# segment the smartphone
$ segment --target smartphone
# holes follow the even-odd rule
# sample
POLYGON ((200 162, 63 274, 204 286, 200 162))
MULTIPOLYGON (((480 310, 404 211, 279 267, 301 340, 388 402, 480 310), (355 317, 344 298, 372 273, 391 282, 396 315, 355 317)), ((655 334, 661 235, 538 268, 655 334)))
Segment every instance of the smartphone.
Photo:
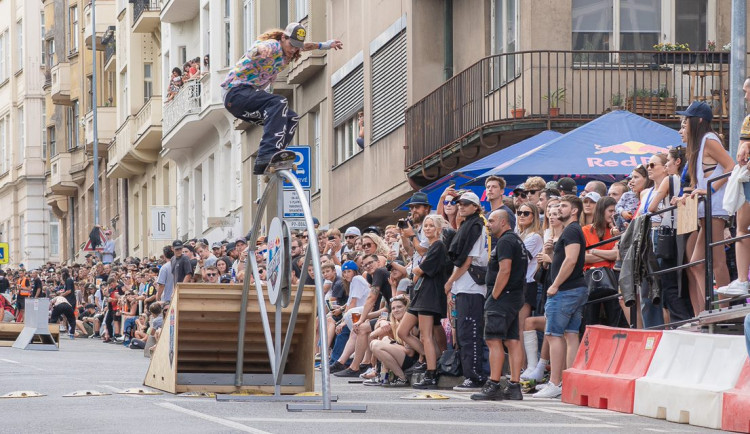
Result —
POLYGON ((380 315, 380 319, 383 320, 388 320, 388 312, 386 311, 387 312, 382 312, 380 315))
POLYGON ((325 302, 328 309, 330 311, 334 310, 333 306, 330 299, 327 299, 325 302))

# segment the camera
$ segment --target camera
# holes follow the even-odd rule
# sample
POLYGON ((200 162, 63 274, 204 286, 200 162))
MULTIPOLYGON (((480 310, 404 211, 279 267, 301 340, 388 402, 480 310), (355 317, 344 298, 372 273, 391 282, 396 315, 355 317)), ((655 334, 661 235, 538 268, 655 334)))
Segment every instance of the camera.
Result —
POLYGON ((331 235, 332 236, 328 236, 328 240, 330 241, 334 241, 335 240, 335 236, 331 235))
POLYGON ((408 227, 408 226, 412 224, 412 222, 411 218, 402 218, 404 219, 399 219, 397 223, 397 227, 400 229, 404 229, 408 227))

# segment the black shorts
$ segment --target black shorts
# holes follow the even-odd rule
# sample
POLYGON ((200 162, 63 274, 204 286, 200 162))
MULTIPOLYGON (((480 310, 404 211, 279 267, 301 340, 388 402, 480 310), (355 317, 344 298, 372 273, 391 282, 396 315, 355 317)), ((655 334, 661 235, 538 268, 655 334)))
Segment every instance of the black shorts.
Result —
POLYGON ((415 354, 416 357, 405 354, 404 360, 401 366, 401 369, 404 370, 408 369, 415 364, 418 360, 418 355, 416 352, 415 354))
POLYGON ((380 317, 375 317, 377 318, 374 318, 369 321, 370 325, 371 332, 375 330, 375 327, 380 317))
POLYGON ((514 291, 503 292, 499 298, 495 300, 490 296, 485 304, 484 323, 484 339, 487 340, 493 339, 498 340, 519 340, 519 322, 518 315, 524 301, 524 295, 522 291, 518 289, 514 291))
POLYGON ((537 307, 538 285, 535 281, 531 282, 526 282, 524 289, 524 303, 531 306, 532 310, 536 310, 537 307))
POLYGON ((409 309, 408 308, 407 312, 417 317, 420 315, 427 316, 432 316, 433 318, 433 325, 438 326, 442 325, 441 320, 441 315, 436 313, 423 311, 424 312, 416 312, 409 309))
POLYGON ((27 297, 18 295, 16 301, 16 308, 19 310, 24 310, 25 308, 25 301, 27 297))

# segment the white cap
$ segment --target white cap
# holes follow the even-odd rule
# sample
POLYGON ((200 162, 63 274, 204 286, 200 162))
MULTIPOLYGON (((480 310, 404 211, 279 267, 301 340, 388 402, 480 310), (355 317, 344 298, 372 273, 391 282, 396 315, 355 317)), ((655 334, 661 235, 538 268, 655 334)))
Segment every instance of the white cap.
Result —
POLYGON ((345 237, 350 235, 361 236, 361 231, 356 227, 350 227, 346 229, 345 233, 345 237))
POLYGON ((599 193, 595 192, 589 192, 582 198, 585 200, 587 199, 592 201, 595 203, 596 203, 601 199, 601 195, 599 193))
POLYGON ((465 201, 471 202, 472 203, 478 206, 481 206, 479 197, 474 193, 470 191, 462 194, 458 200, 459 203, 465 201))

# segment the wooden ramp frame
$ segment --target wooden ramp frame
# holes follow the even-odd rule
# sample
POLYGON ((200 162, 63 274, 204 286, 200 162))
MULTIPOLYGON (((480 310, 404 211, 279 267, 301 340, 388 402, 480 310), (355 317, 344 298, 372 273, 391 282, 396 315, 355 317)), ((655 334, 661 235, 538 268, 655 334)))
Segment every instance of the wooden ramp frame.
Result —
MULTIPOLYGON (((14 343, 20 334, 24 327, 24 323, 14 323, 0 322, 0 347, 12 347, 14 343)), ((49 331, 58 347, 59 347, 59 324, 48 324, 49 331)), ((38 344, 44 343, 40 339, 36 339, 31 343, 38 344)))
MULTIPOLYGON (((261 308, 255 291, 249 291, 244 344, 244 362, 242 387, 235 386, 242 285, 236 284, 181 284, 177 284, 158 344, 155 349, 143 385, 172 393, 199 392, 229 393, 245 390, 257 390, 274 393, 274 385, 261 316, 261 308)), ((287 394, 314 391, 315 313, 315 286, 306 286, 303 291, 287 363, 283 375, 281 392, 287 394)), ((282 310, 282 341, 285 336, 296 292, 292 291, 292 304, 282 310)), ((266 307, 269 324, 274 328, 275 306, 269 303, 266 293, 266 307)))

